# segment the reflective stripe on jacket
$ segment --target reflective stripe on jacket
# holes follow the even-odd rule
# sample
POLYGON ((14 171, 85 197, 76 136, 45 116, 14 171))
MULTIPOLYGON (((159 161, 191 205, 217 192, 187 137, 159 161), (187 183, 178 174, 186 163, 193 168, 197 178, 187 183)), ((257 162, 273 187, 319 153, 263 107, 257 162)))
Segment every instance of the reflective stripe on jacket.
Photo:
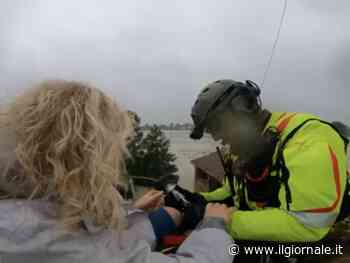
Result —
MULTIPOLYGON (((328 232, 334 223, 339 211, 345 187, 346 180, 347 158, 344 149, 344 143, 340 136, 328 125, 315 120, 307 123, 289 140, 283 152, 286 165, 290 174, 288 183, 291 190, 292 200, 289 212, 287 209, 285 188, 282 183, 279 194, 280 208, 260 208, 259 204, 247 200, 249 207, 254 211, 239 211, 234 213, 229 228, 233 237, 239 239, 282 241, 316 241, 322 239, 328 232)), ((308 119, 318 119, 314 115, 299 113, 286 113, 274 112, 271 117, 266 127, 279 127, 281 131, 281 142, 296 127, 308 119)), ((225 181, 223 187, 212 192, 202 194, 209 201, 218 200, 231 196, 229 184, 225 181)), ((276 162, 277 146, 273 161, 276 162)), ((270 176, 276 176, 275 171, 270 176)))

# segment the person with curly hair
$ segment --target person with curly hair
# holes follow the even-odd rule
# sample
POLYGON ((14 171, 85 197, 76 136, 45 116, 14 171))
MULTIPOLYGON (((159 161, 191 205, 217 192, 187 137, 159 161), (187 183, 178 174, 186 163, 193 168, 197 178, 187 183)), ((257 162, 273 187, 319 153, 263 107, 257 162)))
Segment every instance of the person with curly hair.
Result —
POLYGON ((227 251, 227 247, 234 243, 225 230, 225 220, 229 219, 230 209, 223 205, 213 204, 207 206, 204 219, 178 250, 176 254, 167 256, 153 251, 158 240, 181 224, 183 214, 174 208, 158 206, 162 192, 152 191, 136 201, 132 207, 127 208, 122 197, 117 190, 117 186, 125 172, 124 160, 128 156, 127 145, 133 134, 132 122, 127 113, 111 98, 98 89, 80 82, 58 80, 43 82, 28 90, 0 109, 0 262, 7 262, 113 262, 123 263, 130 262, 191 262, 195 263, 224 262, 232 262, 232 257, 227 251))

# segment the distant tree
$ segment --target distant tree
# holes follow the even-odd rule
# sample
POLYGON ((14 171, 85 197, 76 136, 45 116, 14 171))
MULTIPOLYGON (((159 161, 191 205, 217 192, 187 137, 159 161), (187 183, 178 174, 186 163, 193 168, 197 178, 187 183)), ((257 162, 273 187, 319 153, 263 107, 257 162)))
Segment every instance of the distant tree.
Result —
POLYGON ((149 130, 151 128, 151 124, 150 126, 147 122, 142 128, 144 130, 149 130))
POLYGON ((128 144, 128 149, 130 153, 130 157, 126 162, 126 166, 128 174, 133 177, 135 183, 141 185, 147 186, 151 185, 154 180, 159 178, 164 175, 173 175, 177 172, 177 168, 173 162, 174 162, 176 158, 174 154, 170 153, 169 149, 170 147, 170 142, 160 128, 156 125, 150 126, 146 136, 143 133, 140 124, 141 122, 139 116, 134 112, 129 111, 128 113, 133 120, 135 134, 132 141, 128 144))
POLYGON ((144 158, 144 165, 143 176, 150 176, 154 178, 159 178, 165 175, 174 175, 178 170, 174 162, 176 160, 176 156, 170 152, 170 141, 166 137, 162 130, 157 125, 153 125, 147 135, 143 141, 143 146, 146 151, 144 158))

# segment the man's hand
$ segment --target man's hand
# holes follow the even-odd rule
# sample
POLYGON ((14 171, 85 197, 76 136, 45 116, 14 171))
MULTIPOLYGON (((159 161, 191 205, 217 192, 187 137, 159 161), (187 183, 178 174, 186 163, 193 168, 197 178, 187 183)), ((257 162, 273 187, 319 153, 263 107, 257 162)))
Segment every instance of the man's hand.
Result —
POLYGON ((208 203, 208 206, 207 204, 206 209, 204 217, 215 217, 224 219, 224 220, 226 224, 229 222, 230 218, 235 211, 236 209, 232 207, 230 208, 225 205, 226 204, 212 203, 208 203))
POLYGON ((133 205, 134 208, 141 209, 147 211, 155 210, 155 209, 159 208, 163 205, 164 199, 163 191, 153 190, 151 190, 145 194, 135 201, 133 205))

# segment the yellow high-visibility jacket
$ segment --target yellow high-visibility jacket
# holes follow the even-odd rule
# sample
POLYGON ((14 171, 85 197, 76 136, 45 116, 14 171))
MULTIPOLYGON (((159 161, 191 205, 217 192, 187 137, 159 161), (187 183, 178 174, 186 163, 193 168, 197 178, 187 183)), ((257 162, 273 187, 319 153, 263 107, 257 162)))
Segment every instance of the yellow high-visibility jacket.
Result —
MULTIPOLYGON (((285 188, 282 183, 278 196, 281 203, 280 208, 262 207, 258 204, 249 200, 245 192, 245 199, 251 211, 239 211, 234 212, 228 225, 228 229, 233 238, 244 240, 264 240, 286 242, 296 242, 319 241, 329 232, 339 213, 345 189, 347 177, 347 158, 344 146, 344 141, 332 127, 319 121, 315 120, 308 122, 297 131, 287 143, 283 152, 285 162, 290 174, 288 183, 291 191, 292 199, 289 211, 287 209, 285 188)), ((278 128, 281 132, 281 139, 277 145, 273 160, 274 164, 276 160, 277 150, 281 141, 296 127, 308 119, 320 118, 310 114, 273 112, 265 128, 272 127, 278 128)), ((220 201, 232 196, 229 184, 225 179, 222 187, 212 192, 200 193, 209 201, 220 201)), ((238 195, 234 197, 235 204, 239 204, 238 195)), ((272 172, 270 176, 276 176, 276 172, 272 172)), ((238 185, 234 183, 236 193, 238 185)))

